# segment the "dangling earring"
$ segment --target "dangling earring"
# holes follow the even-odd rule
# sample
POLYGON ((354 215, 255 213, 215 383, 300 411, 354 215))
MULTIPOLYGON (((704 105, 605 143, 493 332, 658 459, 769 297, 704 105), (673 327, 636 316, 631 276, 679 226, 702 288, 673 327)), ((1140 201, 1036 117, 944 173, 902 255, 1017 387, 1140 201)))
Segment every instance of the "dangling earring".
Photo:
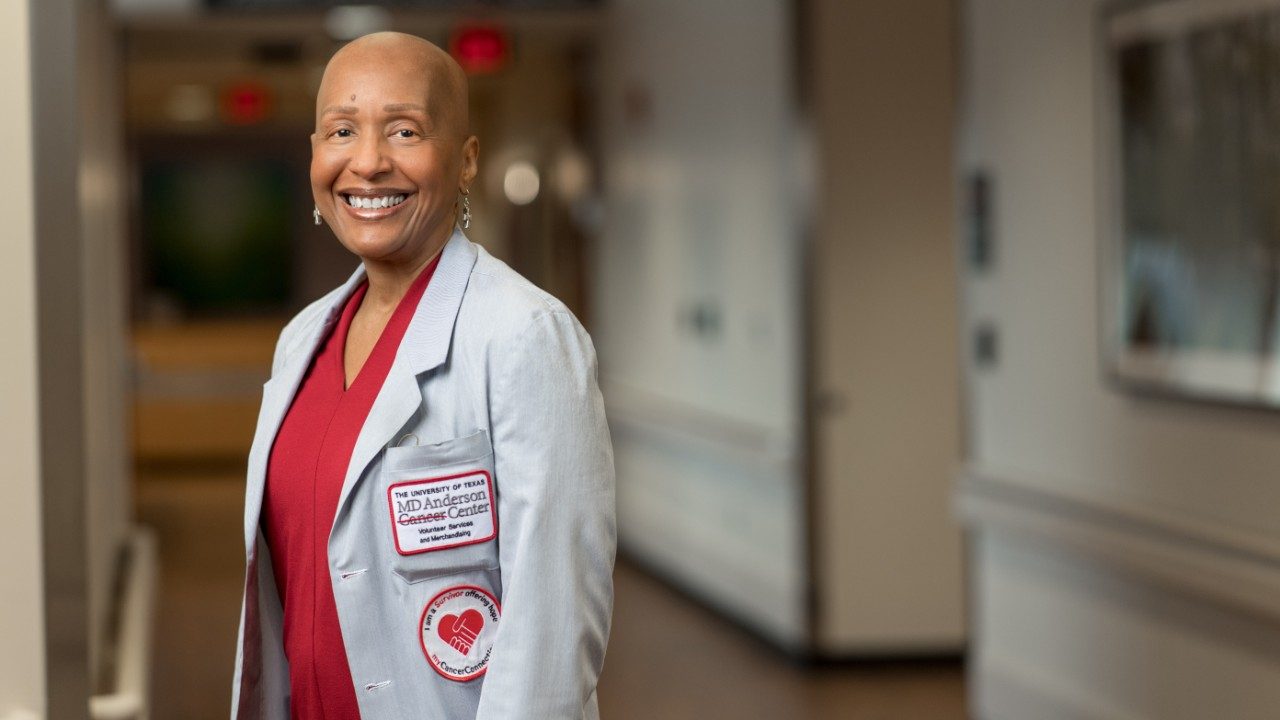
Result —
POLYGON ((313 217, 315 226, 321 225, 321 215, 317 205, 313 210, 313 217))
POLYGON ((469 201, 469 192, 466 188, 462 188, 462 206, 461 225, 464 230, 469 228, 471 217, 471 213, 469 201))

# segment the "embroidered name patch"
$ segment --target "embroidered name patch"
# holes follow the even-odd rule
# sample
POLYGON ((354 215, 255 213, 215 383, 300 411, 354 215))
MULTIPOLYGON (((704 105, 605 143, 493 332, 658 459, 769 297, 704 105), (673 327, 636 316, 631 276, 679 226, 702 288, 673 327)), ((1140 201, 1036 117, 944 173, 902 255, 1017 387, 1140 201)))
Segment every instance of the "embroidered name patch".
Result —
POLYGON ((395 483, 388 488, 388 502, 396 549, 402 556, 439 550, 488 541, 497 535, 497 523, 491 475, 482 469, 461 474, 395 483))
POLYGON ((449 588, 436 595, 424 608, 419 624, 421 646, 428 661, 438 674, 449 680, 463 682, 482 676, 486 671, 501 614, 500 605, 491 593, 479 587, 464 585, 449 588))

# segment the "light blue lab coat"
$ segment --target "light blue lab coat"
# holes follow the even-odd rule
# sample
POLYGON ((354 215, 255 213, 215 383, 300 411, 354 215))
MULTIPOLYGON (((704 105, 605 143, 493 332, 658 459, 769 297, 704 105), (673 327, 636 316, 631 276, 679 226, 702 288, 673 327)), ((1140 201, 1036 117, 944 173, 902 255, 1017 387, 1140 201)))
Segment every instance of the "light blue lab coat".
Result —
MULTIPOLYGON (((616 535, 613 461, 590 337, 562 303, 540 290, 455 230, 405 333, 392 366, 359 436, 344 481, 328 545, 331 583, 362 719, 594 720, 599 717, 595 692, 610 625, 616 535), (480 471, 491 473, 496 497, 497 537, 491 541, 407 555, 397 551, 388 498, 390 485, 403 480, 480 471), (477 585, 499 600, 501 615, 484 676, 463 683, 445 678, 426 659, 420 625, 426 605, 444 589, 477 585)), ((247 568, 233 691, 232 720, 289 720, 289 678, 282 638, 282 610, 260 521, 268 459, 274 438, 319 342, 364 274, 362 267, 342 286, 301 311, 280 333, 248 463, 245 520, 247 568)))

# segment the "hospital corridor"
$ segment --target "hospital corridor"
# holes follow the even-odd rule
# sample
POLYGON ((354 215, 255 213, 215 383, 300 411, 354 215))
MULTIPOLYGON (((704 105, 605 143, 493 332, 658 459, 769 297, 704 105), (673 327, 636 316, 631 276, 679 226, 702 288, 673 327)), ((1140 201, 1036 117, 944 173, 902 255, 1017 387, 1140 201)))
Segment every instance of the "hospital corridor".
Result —
POLYGON ((1280 708, 1280 0, 0 0, 5 207, 0 327, 0 448, 8 473, 0 503, 0 720, 1268 720, 1280 708))

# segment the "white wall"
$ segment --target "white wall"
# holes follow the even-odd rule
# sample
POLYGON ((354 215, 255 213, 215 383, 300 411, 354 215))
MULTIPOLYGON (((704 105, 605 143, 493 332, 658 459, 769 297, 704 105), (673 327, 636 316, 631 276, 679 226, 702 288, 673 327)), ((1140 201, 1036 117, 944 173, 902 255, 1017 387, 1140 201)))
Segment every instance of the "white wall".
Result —
POLYGON ((795 173, 797 138, 789 3, 778 0, 622 0, 611 4, 602 89, 608 216, 596 259, 594 332, 614 437, 618 477, 619 531, 623 548, 778 641, 797 645, 805 632, 803 606, 805 574, 800 453, 799 199, 805 188, 795 173), (718 328, 700 334, 693 319, 701 307, 703 318, 718 316, 718 328))
POLYGON ((25 709, 39 716, 45 711, 44 642, 44 580, 41 559, 41 512, 37 426, 36 337, 34 243, 34 212, 32 188, 30 54, 27 2, 0 2, 0 52, 6 72, 0 74, 0 94, 8 103, 4 151, 8 167, 0 176, 0 197, 6 198, 7 218, 1 250, 7 281, 0 284, 0 304, 6 309, 0 316, 0 377, 4 377, 5 399, 0 405, 0 456, 5 458, 5 496, 0 505, 0 543, 11 550, 0 554, 0 577, 6 578, 0 622, 0 713, 25 709))
POLYGON ((991 273, 966 279, 967 326, 989 319, 1000 332, 999 366, 968 370, 971 427, 970 470, 960 489, 961 505, 975 530, 976 714, 984 718, 1057 717, 1139 718, 1272 717, 1280 701, 1280 561, 1280 414, 1132 397, 1109 388, 1100 371, 1098 317, 1098 162, 1094 2, 1083 0, 967 0, 964 11, 964 103, 961 169, 988 168, 994 180, 997 265, 991 273))

